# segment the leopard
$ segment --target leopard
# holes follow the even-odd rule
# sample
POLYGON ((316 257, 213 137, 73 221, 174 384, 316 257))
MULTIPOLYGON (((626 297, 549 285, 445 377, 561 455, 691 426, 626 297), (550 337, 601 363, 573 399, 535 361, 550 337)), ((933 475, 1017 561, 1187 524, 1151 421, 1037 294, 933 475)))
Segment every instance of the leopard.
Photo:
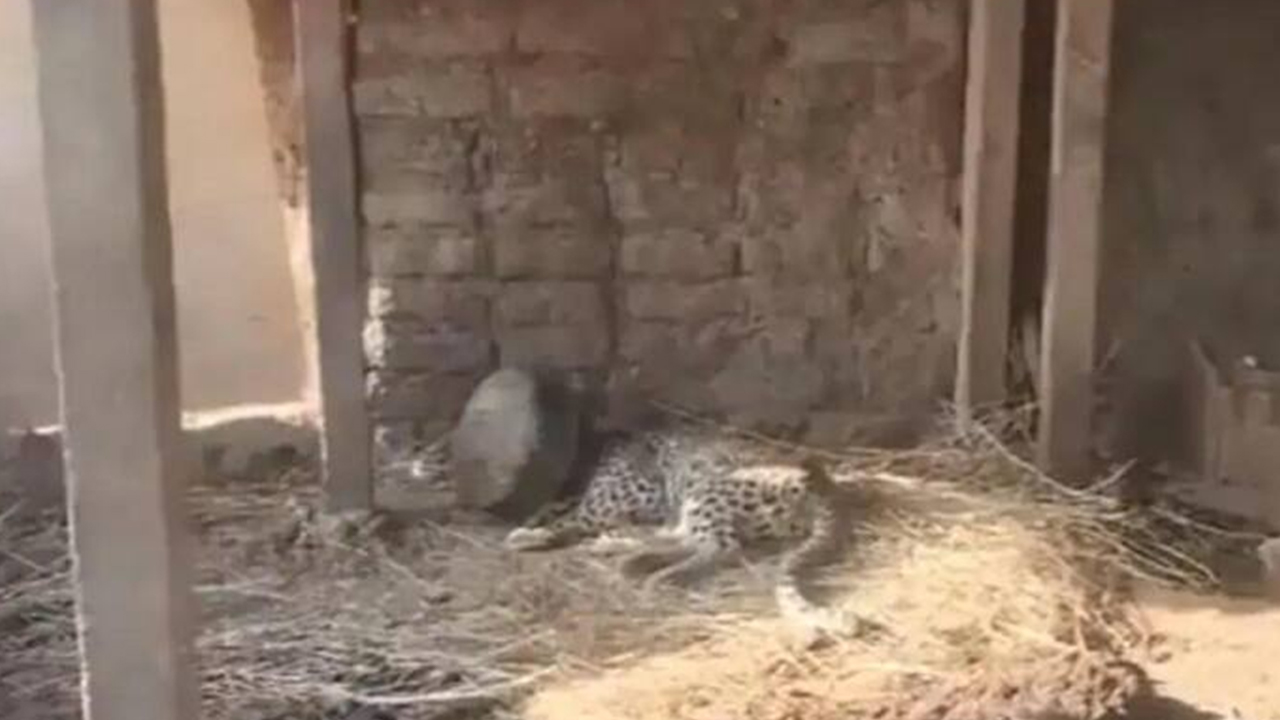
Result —
POLYGON ((703 433, 669 429, 644 432, 607 442, 579 495, 552 503, 506 535, 506 547, 523 552, 561 548, 637 526, 657 526, 660 543, 631 554, 620 563, 623 575, 640 580, 650 592, 663 585, 687 586, 714 573, 715 568, 749 548, 777 542, 796 544, 782 559, 774 591, 776 603, 783 617, 820 631, 845 630, 849 620, 824 612, 801 586, 807 574, 842 557, 851 531, 851 513, 821 458, 812 455, 794 463, 774 462, 765 457, 743 459, 740 451, 703 433))

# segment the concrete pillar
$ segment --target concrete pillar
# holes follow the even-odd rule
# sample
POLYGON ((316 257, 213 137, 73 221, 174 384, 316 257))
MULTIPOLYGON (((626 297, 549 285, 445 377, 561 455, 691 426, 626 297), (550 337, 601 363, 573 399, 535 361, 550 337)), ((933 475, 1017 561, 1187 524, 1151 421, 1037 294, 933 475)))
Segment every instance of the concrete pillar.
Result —
POLYGON ((957 375, 956 402, 961 420, 967 422, 977 407, 996 405, 1005 400, 1012 273, 1023 33, 1025 13, 1025 0, 976 0, 971 4, 968 46, 962 222, 963 307, 957 375))
POLYGON ((52 246, 58 366, 73 549, 75 561, 86 720, 184 720, 197 716, 192 656, 193 610, 189 580, 189 538, 184 522, 185 463, 181 457, 174 298, 165 159, 159 47, 154 0, 32 0, 52 246))
POLYGON ((1045 298, 1042 327, 1041 386, 1038 461, 1051 473, 1073 481, 1087 481, 1092 471, 1095 352, 1097 337, 1097 300, 1113 6, 1115 0, 1058 0, 1057 27, 1045 298))
POLYGON ((346 0, 295 0, 298 63, 303 101, 305 147, 305 185, 310 227, 311 275, 315 295, 314 338, 320 406, 325 487, 329 507, 334 510, 367 509, 373 502, 370 422, 366 405, 362 331, 367 300, 360 243, 353 130, 349 92, 348 13, 346 0))

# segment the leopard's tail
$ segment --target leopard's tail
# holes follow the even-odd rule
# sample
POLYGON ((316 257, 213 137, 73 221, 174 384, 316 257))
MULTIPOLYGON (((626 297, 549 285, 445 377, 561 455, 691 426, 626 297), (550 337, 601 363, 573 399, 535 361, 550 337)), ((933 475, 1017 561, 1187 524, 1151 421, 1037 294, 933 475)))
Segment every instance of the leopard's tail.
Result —
POLYGON ((806 577, 814 570, 842 559, 851 531, 851 521, 849 509, 839 496, 839 490, 823 462, 811 456, 800 464, 806 472, 804 482, 815 503, 809 535, 782 560, 779 580, 775 590, 775 597, 783 619, 808 627, 832 631, 832 625, 842 625, 843 621, 836 619, 832 613, 814 603, 802 589, 806 577))

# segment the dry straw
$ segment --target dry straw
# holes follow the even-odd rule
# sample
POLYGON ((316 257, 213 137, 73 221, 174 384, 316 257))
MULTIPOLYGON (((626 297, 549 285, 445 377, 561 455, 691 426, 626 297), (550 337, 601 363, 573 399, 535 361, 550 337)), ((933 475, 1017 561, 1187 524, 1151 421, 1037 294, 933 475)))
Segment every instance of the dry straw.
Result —
MULTIPOLYGON (((827 574, 833 602, 865 621, 866 632, 818 650, 799 650, 787 628, 774 618, 767 558, 725 573, 696 592, 647 595, 618 577, 610 557, 586 551, 517 556, 500 548, 501 529, 439 511, 434 517, 331 518, 316 513, 317 490, 307 477, 195 488, 190 502, 201 540, 198 593, 204 610, 199 643, 205 718, 319 718, 359 706, 388 706, 402 719, 468 710, 542 718, 802 717, 854 716, 910 689, 992 673, 1042 660, 1126 654, 1143 641, 1126 601, 1123 585, 1134 578, 1199 585, 1211 584, 1213 575, 1158 528, 1170 526, 1149 513, 1125 509, 1109 495, 1114 479, 1090 490, 1069 489, 1040 474, 1003 444, 1019 427, 1011 422, 951 436, 917 450, 828 452, 835 474, 861 509, 848 563, 827 574)), ((0 508, 0 716, 26 703, 48 718, 76 716, 79 687, 64 527, 56 518, 26 518, 0 508)), ((794 454, 797 448, 747 437, 738 445, 750 456, 794 454)), ((1182 539, 1195 534, 1182 523, 1182 539)))

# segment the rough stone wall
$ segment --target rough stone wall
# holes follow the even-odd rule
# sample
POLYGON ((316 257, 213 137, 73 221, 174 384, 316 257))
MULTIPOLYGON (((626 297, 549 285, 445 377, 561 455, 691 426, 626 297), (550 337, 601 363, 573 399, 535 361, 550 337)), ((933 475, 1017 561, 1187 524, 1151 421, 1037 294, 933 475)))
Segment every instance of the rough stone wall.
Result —
POLYGON ((359 8, 354 103, 358 120, 365 241, 371 278, 367 335, 370 403, 383 441, 438 431, 454 417, 478 378, 498 364, 526 363, 597 370, 619 391, 624 388, 758 426, 806 432, 811 440, 830 442, 909 428, 927 414, 950 381, 957 309, 955 271, 963 87, 964 3, 947 0, 844 0, 840 2, 553 0, 364 0, 359 8))
POLYGON ((1275 70, 1280 62, 1280 6, 1269 0, 1239 0, 1227 6, 1136 0, 1117 4, 1106 193, 1102 295, 1104 347, 1112 349, 1109 400, 1115 409, 1107 450, 1153 461, 1176 459, 1186 449, 1180 438, 1179 373, 1187 338, 1198 335, 1229 364, 1243 355, 1255 355, 1266 367, 1280 368, 1280 335, 1276 331, 1280 308, 1280 96, 1275 91, 1275 70))

